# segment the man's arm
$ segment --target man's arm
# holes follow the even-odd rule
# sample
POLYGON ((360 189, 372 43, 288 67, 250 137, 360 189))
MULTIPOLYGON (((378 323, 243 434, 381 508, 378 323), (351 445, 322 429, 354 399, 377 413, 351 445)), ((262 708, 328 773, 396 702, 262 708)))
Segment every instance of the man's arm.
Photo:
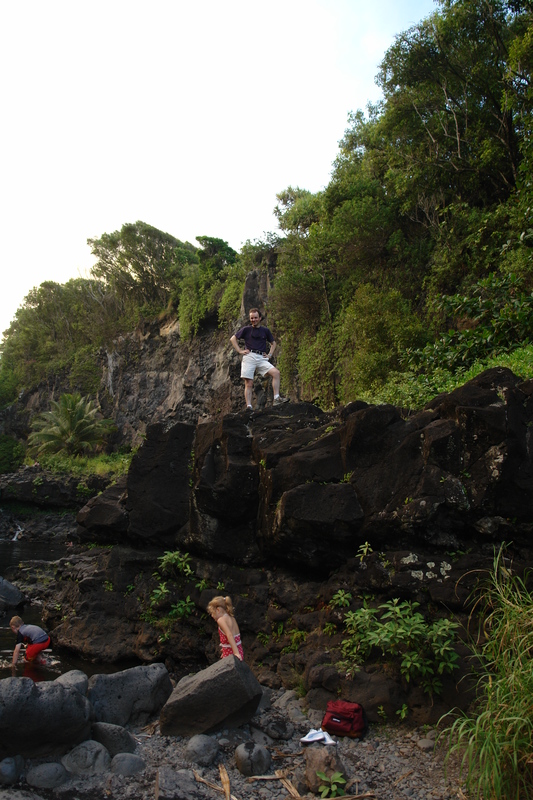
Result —
POLYGON ((14 666, 17 663, 22 644, 18 643, 15 647, 14 649, 12 663, 14 666))
POLYGON ((268 359, 271 359, 273 356, 277 346, 277 344, 275 340, 273 340, 273 341, 268 344, 270 344, 270 348, 268 353, 267 356, 268 359))
POLYGON ((236 335, 233 335, 230 339, 230 341, 233 347, 238 354, 243 355, 244 355, 250 352, 247 348, 243 349, 242 350, 238 342, 236 335))

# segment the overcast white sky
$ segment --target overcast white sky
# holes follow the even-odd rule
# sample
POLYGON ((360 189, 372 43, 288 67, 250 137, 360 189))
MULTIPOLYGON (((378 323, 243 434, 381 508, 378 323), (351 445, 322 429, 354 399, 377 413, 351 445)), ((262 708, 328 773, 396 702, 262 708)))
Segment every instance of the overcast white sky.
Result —
POLYGON ((277 228, 272 212, 278 193, 290 185, 318 191, 328 183, 338 143, 346 128, 348 113, 380 99, 374 80, 379 62, 395 36, 438 8, 434 0, 173 0, 26 0, 22 3, 0 0, 0 223, 2 274, 0 301, 0 332, 6 329, 26 294, 45 280, 63 281, 85 274, 93 262, 86 240, 140 219, 194 245, 197 234, 222 238, 236 248, 277 228))

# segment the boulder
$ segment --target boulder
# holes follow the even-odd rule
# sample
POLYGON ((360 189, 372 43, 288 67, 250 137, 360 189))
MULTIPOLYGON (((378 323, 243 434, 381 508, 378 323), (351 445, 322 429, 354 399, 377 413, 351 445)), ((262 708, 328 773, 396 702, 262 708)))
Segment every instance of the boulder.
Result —
POLYGON ((112 723, 116 725, 137 724, 146 724, 150 717, 158 713, 172 692, 172 686, 167 668, 162 664, 143 665, 112 674, 101 674, 92 676, 89 680, 88 698, 92 706, 96 721, 112 723))
POLYGON ((35 788, 42 789, 52 789, 64 783, 69 777, 68 772, 62 764, 57 762, 52 762, 34 766, 29 769, 26 775, 26 780, 29 785, 35 788))
POLYGON ((80 670, 71 670, 65 673, 64 673, 55 679, 55 683, 74 689, 84 696, 86 695, 88 688, 88 676, 80 670))
POLYGON ((253 741, 249 741, 238 746, 235 752, 235 759, 237 767, 242 774, 248 777, 255 775, 263 775, 267 773, 271 766, 272 761, 270 753, 264 746, 253 741))
POLYGON ((136 741, 130 732, 121 726, 103 722, 97 722, 92 725, 92 738, 104 746, 108 751, 112 757, 122 753, 134 753, 136 748, 136 741))
POLYGON ((88 700, 74 689, 56 682, 43 681, 35 684, 30 678, 13 677, 0 680, 0 754, 8 756, 15 754, 29 755, 47 753, 82 741, 90 737, 90 722, 91 708, 88 700))
POLYGON ((17 782, 24 768, 24 759, 19 754, 18 756, 5 758, 0 763, 0 785, 11 785, 17 782))
POLYGON ((247 665, 234 657, 227 657, 194 675, 182 679, 175 688, 160 714, 160 730, 163 735, 175 735, 190 736, 215 730, 224 727, 236 727, 249 722, 258 707, 262 694, 262 688, 247 665))
POLYGON ((184 757, 187 761, 195 763, 201 766, 210 766, 215 760, 219 751, 219 746, 217 742, 213 737, 202 734, 198 734, 191 737, 185 749, 184 757))
POLYGON ((129 518, 125 507, 126 489, 126 478, 122 477, 114 484, 97 496, 90 499, 77 514, 78 531, 78 537, 82 542, 95 541, 121 541, 124 537, 124 533, 128 530, 129 518))
POLYGON ((82 743, 73 749, 62 758, 62 763, 68 772, 78 776, 94 776, 108 771, 111 761, 110 755, 104 746, 94 740, 90 740, 82 743))
POLYGON ((8 581, 1 577, 0 578, 0 612, 6 611, 8 609, 14 609, 22 605, 26 599, 20 590, 8 581))
POLYGON ((143 758, 137 755, 130 753, 119 753, 114 756, 111 762, 110 771, 113 773, 125 776, 132 776, 141 772, 146 768, 146 764, 143 758))

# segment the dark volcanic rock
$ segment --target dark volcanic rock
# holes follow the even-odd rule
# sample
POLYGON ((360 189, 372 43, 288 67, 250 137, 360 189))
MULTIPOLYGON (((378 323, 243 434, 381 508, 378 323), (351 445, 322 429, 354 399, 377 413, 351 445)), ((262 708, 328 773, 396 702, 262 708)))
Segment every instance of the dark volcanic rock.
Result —
POLYGON ((354 403, 337 413, 326 414, 307 404, 290 405, 266 410, 250 417, 232 416, 198 427, 195 443, 195 465, 189 529, 181 540, 194 552, 219 555, 239 564, 272 559, 325 571, 340 565, 370 538, 378 546, 407 547, 421 542, 456 549, 464 538, 498 539, 489 520, 512 518, 523 525, 522 541, 528 540, 533 512, 533 473, 530 441, 533 412, 531 381, 522 383, 509 370, 498 368, 485 372, 451 394, 438 399, 425 410, 405 418, 396 407, 354 403))
POLYGON ((127 508, 129 515, 129 535, 134 539, 158 540, 173 535, 187 522, 188 516, 190 470, 192 469, 192 448, 194 436, 194 427, 185 423, 177 423, 167 430, 160 424, 153 425, 148 428, 146 441, 133 458, 128 474, 127 485, 127 508))
POLYGON ((163 735, 181 735, 188 736, 199 734, 226 727, 236 727, 249 721, 256 711, 262 696, 262 688, 248 666, 234 657, 230 656, 221 660, 197 674, 182 679, 174 690, 161 711, 160 720, 160 730, 163 735))
POLYGON ((79 512, 77 519, 79 525, 78 534, 81 541, 155 543, 174 538, 177 532, 188 520, 189 496, 193 453, 194 426, 183 423, 177 423, 168 429, 159 423, 148 427, 146 440, 133 458, 127 477, 118 481, 99 496, 92 499, 79 512))
POLYGON ((43 753, 51 752, 56 748, 82 741, 90 737, 90 706, 88 700, 74 689, 55 682, 43 681, 37 684, 30 678, 12 677, 0 681, 0 707, 2 711, 0 718, 0 752, 2 756, 27 753, 39 750, 43 753), (20 725, 21 715, 24 719, 24 725, 20 725))
POLYGON ((0 475, 0 496, 3 504, 7 502, 13 502, 30 504, 43 508, 78 508, 87 501, 88 496, 94 495, 103 490, 107 481, 95 475, 82 482, 76 477, 57 476, 43 470, 38 466, 21 468, 18 472, 0 475))
POLYGON ((487 371, 449 395, 442 396, 424 410, 406 417, 394 406, 355 403, 329 415, 310 404, 289 404, 248 415, 231 415, 198 425, 193 438, 193 427, 180 422, 167 430, 158 424, 148 428, 146 442, 134 458, 127 481, 127 498, 120 501, 111 489, 79 514, 89 536, 105 529, 115 532, 116 539, 153 542, 169 540, 197 555, 242 564, 260 564, 275 561, 326 572, 339 566, 367 540, 375 547, 405 548, 421 544, 457 550, 464 539, 497 541, 503 520, 512 518, 522 525, 521 540, 528 540, 533 516, 531 425, 533 421, 533 382, 522 383, 508 370, 499 368, 487 371))
POLYGON ((125 506, 126 492, 126 477, 122 477, 113 485, 109 487, 101 494, 91 499, 79 512, 77 516, 78 528, 78 536, 81 541, 91 541, 95 539, 106 541, 120 541, 128 530, 129 520, 125 506))

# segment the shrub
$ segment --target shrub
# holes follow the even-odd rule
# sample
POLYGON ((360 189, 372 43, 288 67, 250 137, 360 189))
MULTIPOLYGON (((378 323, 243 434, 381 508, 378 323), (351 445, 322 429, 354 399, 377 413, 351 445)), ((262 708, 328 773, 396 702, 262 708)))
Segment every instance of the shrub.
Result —
POLYGON ((449 619, 439 619, 429 625, 420 613, 415 611, 419 603, 394 599, 374 608, 365 605, 356 611, 347 612, 344 617, 346 636, 343 641, 342 649, 350 672, 369 656, 373 648, 379 648, 383 655, 390 655, 397 663, 402 674, 407 682, 413 679, 419 682, 425 692, 438 695, 442 690, 442 683, 439 676, 452 672, 457 666, 458 656, 453 647, 457 624, 449 619))

